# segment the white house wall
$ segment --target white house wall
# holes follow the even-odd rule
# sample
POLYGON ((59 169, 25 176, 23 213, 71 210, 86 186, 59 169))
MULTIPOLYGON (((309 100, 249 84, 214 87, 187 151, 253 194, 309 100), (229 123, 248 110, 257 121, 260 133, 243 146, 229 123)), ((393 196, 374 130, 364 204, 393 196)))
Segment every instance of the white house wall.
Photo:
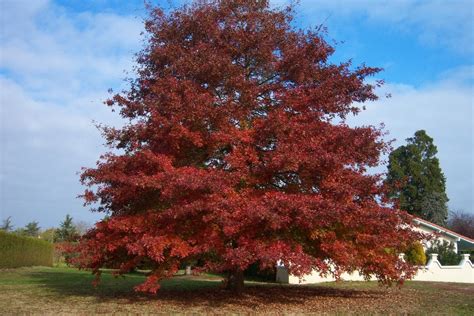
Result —
MULTIPOLYGON (((442 243, 442 242, 446 241, 454 245, 454 250, 457 254, 458 251, 457 244, 458 239, 454 237, 443 234, 443 233, 425 226, 421 225, 420 226, 414 227, 413 226, 413 230, 429 234, 433 234, 434 238, 442 243)), ((426 241, 428 242, 423 242, 423 246, 425 250, 428 248, 430 248, 433 243, 432 241, 426 241)))
MULTIPOLYGON (((437 254, 432 254, 430 259, 427 265, 420 268, 413 280, 418 281, 445 282, 468 283, 474 283, 474 266, 469 259, 469 255, 465 254, 459 265, 453 266, 442 266, 437 259, 437 254)), ((277 266, 277 282, 292 284, 307 284, 328 282, 335 281, 335 278, 330 276, 326 277, 321 277, 319 273, 315 271, 311 274, 305 276, 301 279, 293 275, 289 275, 287 269, 281 266, 277 266)), ((364 278, 357 272, 349 274, 345 272, 341 277, 342 280, 349 281, 364 281, 364 278)), ((376 280, 374 276, 371 280, 376 280)))

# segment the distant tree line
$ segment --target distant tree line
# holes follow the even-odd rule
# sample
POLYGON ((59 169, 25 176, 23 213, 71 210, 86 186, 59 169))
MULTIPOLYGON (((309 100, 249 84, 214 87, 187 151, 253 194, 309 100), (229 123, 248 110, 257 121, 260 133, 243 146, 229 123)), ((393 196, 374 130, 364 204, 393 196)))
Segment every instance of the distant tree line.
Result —
POLYGON ((470 213, 467 213, 463 211, 457 211, 455 212, 451 212, 448 221, 448 228, 460 234, 474 239, 474 214, 470 213))
POLYGON ((69 242, 78 240, 90 227, 90 225, 82 221, 74 222, 72 218, 68 213, 65 218, 57 228, 49 228, 42 230, 37 221, 33 221, 28 223, 23 227, 15 229, 10 216, 3 220, 0 226, 0 230, 21 236, 25 236, 37 238, 56 243, 57 242, 69 242))

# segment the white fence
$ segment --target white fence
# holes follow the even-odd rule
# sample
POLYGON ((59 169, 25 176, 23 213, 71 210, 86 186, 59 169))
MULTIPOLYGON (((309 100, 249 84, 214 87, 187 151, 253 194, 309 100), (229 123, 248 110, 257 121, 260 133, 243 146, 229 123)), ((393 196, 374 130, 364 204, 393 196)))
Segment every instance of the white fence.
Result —
MULTIPOLYGON (((413 280, 418 281, 446 282, 467 283, 474 283, 474 265, 469 259, 469 254, 464 254, 460 263, 455 266, 444 266, 437 260, 438 254, 431 254, 430 259, 426 266, 421 266, 413 280)), ((328 282, 335 281, 335 277, 321 277, 319 273, 317 272, 305 276, 301 279, 293 275, 289 275, 287 269, 281 266, 278 266, 276 280, 281 283, 296 284, 306 284, 328 282)), ((341 279, 347 281, 364 281, 364 278, 357 272, 349 274, 347 273, 342 274, 341 279)))
POLYGON ((454 266, 444 266, 437 260, 438 254, 431 254, 431 258, 426 266, 421 268, 413 280, 418 281, 446 282, 469 283, 474 283, 474 267, 473 263, 469 259, 469 255, 464 253, 462 260, 458 265, 454 266))

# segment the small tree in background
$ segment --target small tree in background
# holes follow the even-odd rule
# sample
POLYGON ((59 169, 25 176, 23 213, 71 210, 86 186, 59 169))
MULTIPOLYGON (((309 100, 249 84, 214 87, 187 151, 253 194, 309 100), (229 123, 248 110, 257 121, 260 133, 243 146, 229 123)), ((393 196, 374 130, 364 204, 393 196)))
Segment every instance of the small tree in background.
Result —
POLYGON ((21 230, 21 234, 27 236, 34 237, 38 237, 40 233, 40 227, 38 222, 36 221, 34 221, 29 223, 21 230))
POLYGON ((391 191, 391 196, 397 200, 400 208, 414 215, 443 226, 445 225, 448 214, 446 188, 446 180, 440 167, 438 158, 436 158, 437 148, 434 144, 432 138, 428 136, 424 130, 418 130, 413 137, 407 139, 407 145, 401 146, 392 152, 389 157, 388 174, 386 181, 391 191))
POLYGON ((61 223, 59 228, 55 230, 54 238, 54 242, 69 242, 76 241, 79 237, 79 235, 76 228, 73 223, 73 218, 68 214, 67 213, 65 220, 61 223))
POLYGON ((448 228, 460 234, 474 239, 474 214, 467 213, 462 211, 457 211, 455 212, 451 212, 449 217, 448 224, 448 228))
POLYGON ((8 216, 7 218, 2 221, 2 225, 0 226, 0 230, 4 231, 9 232, 13 230, 13 224, 12 226, 11 216, 8 216))

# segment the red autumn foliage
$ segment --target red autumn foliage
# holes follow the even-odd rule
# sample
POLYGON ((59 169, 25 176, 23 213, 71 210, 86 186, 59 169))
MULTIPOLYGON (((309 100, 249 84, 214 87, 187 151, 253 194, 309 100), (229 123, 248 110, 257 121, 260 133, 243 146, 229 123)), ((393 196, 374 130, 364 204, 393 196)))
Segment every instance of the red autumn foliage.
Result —
POLYGON ((124 273, 146 262, 152 270, 148 280, 136 290, 157 292, 159 280, 173 275, 182 262, 199 259, 205 270, 228 272, 233 286, 239 287, 241 271, 257 261, 262 268, 273 266, 281 259, 293 274, 301 276, 316 269, 323 273, 340 273, 357 269, 366 276, 374 274, 383 282, 402 281, 413 274, 414 268, 400 260, 398 254, 420 236, 410 230, 407 215, 382 203, 384 192, 380 175, 368 175, 366 169, 378 165, 380 154, 388 149, 380 129, 369 126, 351 128, 345 122, 346 117, 359 111, 358 103, 375 100, 374 87, 363 80, 381 70, 364 66, 354 67, 350 63, 332 64, 328 59, 334 51, 319 31, 299 31, 291 27, 292 10, 270 10, 267 1, 245 0, 222 0, 196 4, 168 13, 153 8, 145 25, 148 36, 146 48, 138 55, 138 78, 132 81, 129 91, 115 96, 105 104, 116 109, 130 123, 120 129, 104 127, 104 135, 110 147, 122 152, 105 154, 94 168, 84 170, 81 179, 90 189, 83 194, 87 203, 99 203, 98 211, 107 212, 111 217, 98 223, 82 240, 77 249, 76 265, 99 273, 102 266, 114 266, 124 273), (336 270, 331 272, 328 262, 335 264, 336 270))

